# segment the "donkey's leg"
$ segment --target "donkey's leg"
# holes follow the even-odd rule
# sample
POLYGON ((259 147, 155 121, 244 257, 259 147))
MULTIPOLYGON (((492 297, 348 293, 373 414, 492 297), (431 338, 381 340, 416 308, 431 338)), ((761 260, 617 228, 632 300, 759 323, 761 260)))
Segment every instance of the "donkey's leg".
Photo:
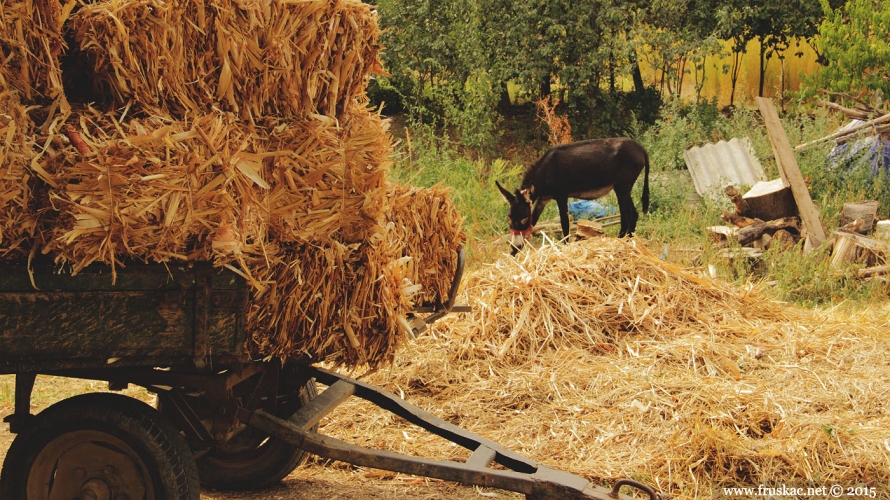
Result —
POLYGON ((549 202, 551 198, 538 198, 535 202, 532 213, 531 218, 531 222, 532 226, 536 225, 538 221, 540 216, 549 202))
POLYGON ((632 185, 616 184, 614 188, 619 207, 621 224, 620 226, 619 237, 632 236, 635 231, 636 223, 638 219, 638 213, 634 205, 631 195, 632 185))
POLYGON ((556 200, 560 217, 560 221, 563 235, 563 239, 568 238, 570 229, 569 219, 568 212, 568 197, 557 197, 556 200))

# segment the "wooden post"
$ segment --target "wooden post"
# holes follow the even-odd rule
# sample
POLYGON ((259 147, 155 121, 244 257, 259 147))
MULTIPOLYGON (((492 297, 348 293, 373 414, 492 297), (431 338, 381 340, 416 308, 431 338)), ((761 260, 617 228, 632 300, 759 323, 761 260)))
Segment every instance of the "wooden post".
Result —
POLYGON ((771 99, 761 97, 757 97, 757 103, 767 128, 774 153, 781 176, 791 189, 804 227, 811 244, 812 248, 817 248, 825 241, 826 236, 820 220, 818 210, 813 203, 792 150, 771 99))

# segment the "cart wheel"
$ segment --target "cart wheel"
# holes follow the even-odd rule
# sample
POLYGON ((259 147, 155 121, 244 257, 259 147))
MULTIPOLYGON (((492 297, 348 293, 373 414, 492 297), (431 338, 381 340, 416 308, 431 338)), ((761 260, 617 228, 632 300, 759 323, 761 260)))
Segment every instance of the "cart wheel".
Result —
POLYGON ((158 412, 146 404, 126 396, 108 393, 93 393, 72 397, 50 406, 35 417, 26 431, 16 437, 9 449, 0 472, 0 497, 8 500, 62 498, 94 499, 199 500, 200 487, 195 463, 187 444, 176 429, 158 412))
MULTIPOLYGON (((252 427, 247 426, 231 439, 213 448, 196 460, 201 483, 205 487, 222 490, 251 490, 265 488, 280 481, 300 465, 306 457, 306 452, 295 446, 268 435, 252 427)), ((279 418, 288 418, 318 394, 314 380, 310 380, 299 393, 299 398, 292 398, 291 404, 280 405, 277 412, 279 418)))

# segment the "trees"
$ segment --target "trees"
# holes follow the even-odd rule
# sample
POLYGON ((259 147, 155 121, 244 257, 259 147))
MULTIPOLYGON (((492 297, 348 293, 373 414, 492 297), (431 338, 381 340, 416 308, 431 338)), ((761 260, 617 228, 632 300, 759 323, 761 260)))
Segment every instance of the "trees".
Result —
MULTIPOLYGON (((554 94, 563 103, 559 111, 569 116, 578 137, 626 132, 632 112, 651 111, 653 94, 678 94, 686 78, 693 78, 698 91, 703 85, 706 59, 723 51, 721 40, 731 40, 734 62, 728 69, 734 96, 742 56, 750 40, 761 40, 760 94, 768 59, 789 46, 791 39, 813 35, 824 13, 810 0, 381 0, 378 4, 383 31, 384 63, 392 75, 393 85, 404 95, 414 118, 420 121, 447 125, 460 134, 475 136, 474 143, 497 121, 497 103, 507 104, 507 82, 518 85, 523 100, 534 100, 554 94), (657 71, 658 81, 644 83, 637 60, 643 57, 657 71), (631 102, 646 96, 645 104, 631 102), (634 92, 624 91, 632 81, 634 92)), ((850 0, 878 4, 879 0, 850 0)), ((823 0, 831 5, 844 0, 823 0)))
POLYGON ((812 42, 819 53, 823 65, 815 77, 808 80, 811 86, 832 91, 852 94, 857 97, 880 92, 885 98, 890 95, 890 80, 886 69, 890 66, 890 3, 880 0, 850 0, 842 7, 834 7, 826 1, 822 0, 821 4, 826 17, 818 27, 818 34, 812 42))

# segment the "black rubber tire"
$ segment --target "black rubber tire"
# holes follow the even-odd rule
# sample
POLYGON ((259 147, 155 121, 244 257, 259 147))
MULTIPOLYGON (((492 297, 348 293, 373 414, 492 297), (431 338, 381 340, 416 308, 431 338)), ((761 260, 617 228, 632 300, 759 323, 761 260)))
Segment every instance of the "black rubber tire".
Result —
POLYGON ((59 497, 80 498, 85 488, 102 489, 113 498, 144 498, 148 500, 199 500, 200 486, 196 464, 187 444, 178 431, 167 419, 151 406, 129 397, 111 393, 91 393, 68 398, 49 407, 34 417, 27 429, 16 437, 9 449, 0 472, 0 500, 18 500, 28 498, 48 498, 50 490, 59 497))
MULTIPOLYGON (((233 439, 222 445, 214 448, 196 460, 202 486, 223 491, 241 491, 262 489, 277 483, 287 476, 305 460, 306 452, 298 447, 262 433, 255 428, 247 427, 233 439)), ((281 418, 289 418, 301 407, 305 405, 318 394, 314 380, 310 380, 299 393, 299 405, 291 405, 280 408, 277 415, 281 418)))

